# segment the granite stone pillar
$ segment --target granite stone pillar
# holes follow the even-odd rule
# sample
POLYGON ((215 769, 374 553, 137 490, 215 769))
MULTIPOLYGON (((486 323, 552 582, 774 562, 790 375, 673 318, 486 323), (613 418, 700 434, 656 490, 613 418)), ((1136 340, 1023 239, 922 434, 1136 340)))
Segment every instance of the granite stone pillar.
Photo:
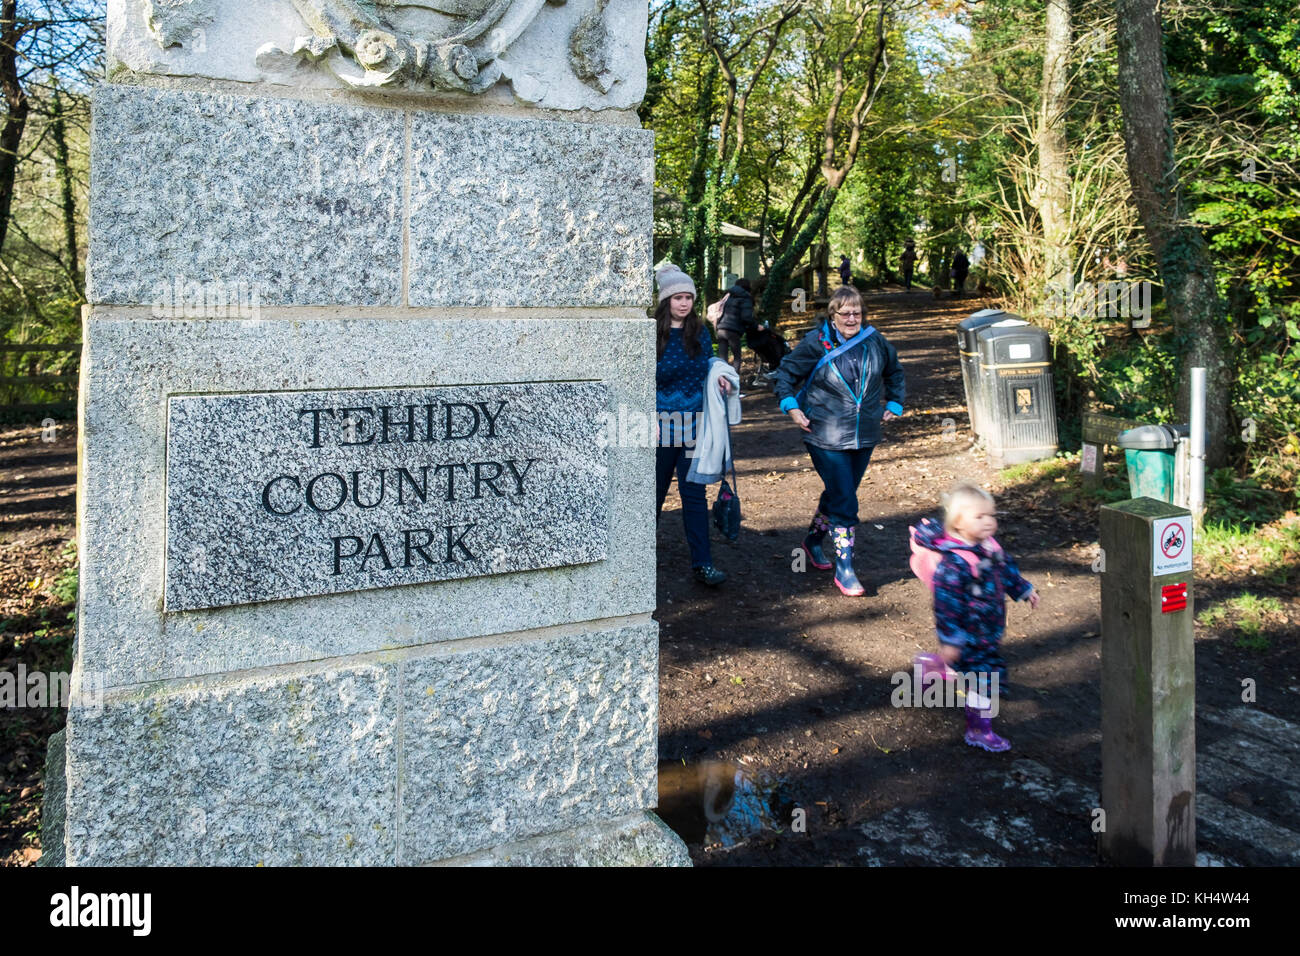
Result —
POLYGON ((343 0, 109 0, 109 81, 92 100, 90 286, 81 382, 78 541, 82 561, 73 702, 67 726, 63 847, 67 865, 164 864, 690 863, 683 844, 648 811, 656 805, 657 679, 652 448, 607 437, 601 423, 619 408, 653 414, 653 328, 644 311, 651 298, 653 143, 633 112, 645 89, 645 0, 380 5, 343 0))

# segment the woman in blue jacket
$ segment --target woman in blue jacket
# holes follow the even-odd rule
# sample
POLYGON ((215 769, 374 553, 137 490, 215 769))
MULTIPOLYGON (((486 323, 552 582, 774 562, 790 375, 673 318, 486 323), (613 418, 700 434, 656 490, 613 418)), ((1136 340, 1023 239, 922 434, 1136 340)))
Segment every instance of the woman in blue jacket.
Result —
POLYGON ((877 331, 863 324, 863 302, 858 292, 848 285, 835 290, 828 305, 829 319, 812 332, 784 359, 778 369, 773 388, 782 408, 806 434, 804 440, 824 488, 802 547, 813 566, 824 570, 833 567, 822 551, 823 536, 831 530, 835 548, 835 583, 846 596, 862 596, 865 592, 853 568, 854 533, 858 518, 857 490, 874 448, 882 439, 882 422, 902 415, 905 390, 904 374, 895 349, 877 331))

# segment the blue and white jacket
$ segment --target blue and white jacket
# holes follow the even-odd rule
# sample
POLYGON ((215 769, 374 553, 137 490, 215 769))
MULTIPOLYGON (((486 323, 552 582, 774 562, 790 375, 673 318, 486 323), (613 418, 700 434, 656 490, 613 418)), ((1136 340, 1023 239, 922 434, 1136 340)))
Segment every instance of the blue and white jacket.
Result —
POLYGON ((811 431, 804 438, 806 443, 829 450, 854 450, 874 446, 882 440, 881 423, 885 406, 896 415, 902 415, 905 392, 904 374, 895 349, 879 332, 874 332, 859 345, 849 349, 814 371, 822 357, 845 342, 831 321, 825 320, 820 327, 809 332, 799 344, 779 365, 773 389, 784 414, 797 407, 810 419, 811 431))

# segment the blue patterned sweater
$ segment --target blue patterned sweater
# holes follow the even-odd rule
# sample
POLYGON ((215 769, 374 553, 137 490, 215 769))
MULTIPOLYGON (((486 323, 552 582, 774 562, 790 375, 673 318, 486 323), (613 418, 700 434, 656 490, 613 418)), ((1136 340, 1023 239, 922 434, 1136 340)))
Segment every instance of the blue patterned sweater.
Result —
POLYGON ((670 422, 665 422, 669 427, 661 428, 660 445, 670 445, 693 441, 696 415, 703 411, 705 387, 710 363, 713 357, 713 343, 707 328, 700 330, 700 354, 691 358, 683 343, 682 328, 670 329, 668 342, 656 367, 656 410, 660 413, 680 413, 685 427, 681 432, 670 422))

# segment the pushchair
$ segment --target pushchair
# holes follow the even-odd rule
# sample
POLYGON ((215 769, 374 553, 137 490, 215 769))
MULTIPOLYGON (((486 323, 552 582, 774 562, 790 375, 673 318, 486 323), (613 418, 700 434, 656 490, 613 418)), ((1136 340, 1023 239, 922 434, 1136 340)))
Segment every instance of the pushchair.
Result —
POLYGON ((752 384, 757 385, 769 383, 775 375, 775 371, 785 356, 792 351, 784 337, 767 328, 755 328, 746 334, 746 342, 759 358, 760 365, 752 384))

